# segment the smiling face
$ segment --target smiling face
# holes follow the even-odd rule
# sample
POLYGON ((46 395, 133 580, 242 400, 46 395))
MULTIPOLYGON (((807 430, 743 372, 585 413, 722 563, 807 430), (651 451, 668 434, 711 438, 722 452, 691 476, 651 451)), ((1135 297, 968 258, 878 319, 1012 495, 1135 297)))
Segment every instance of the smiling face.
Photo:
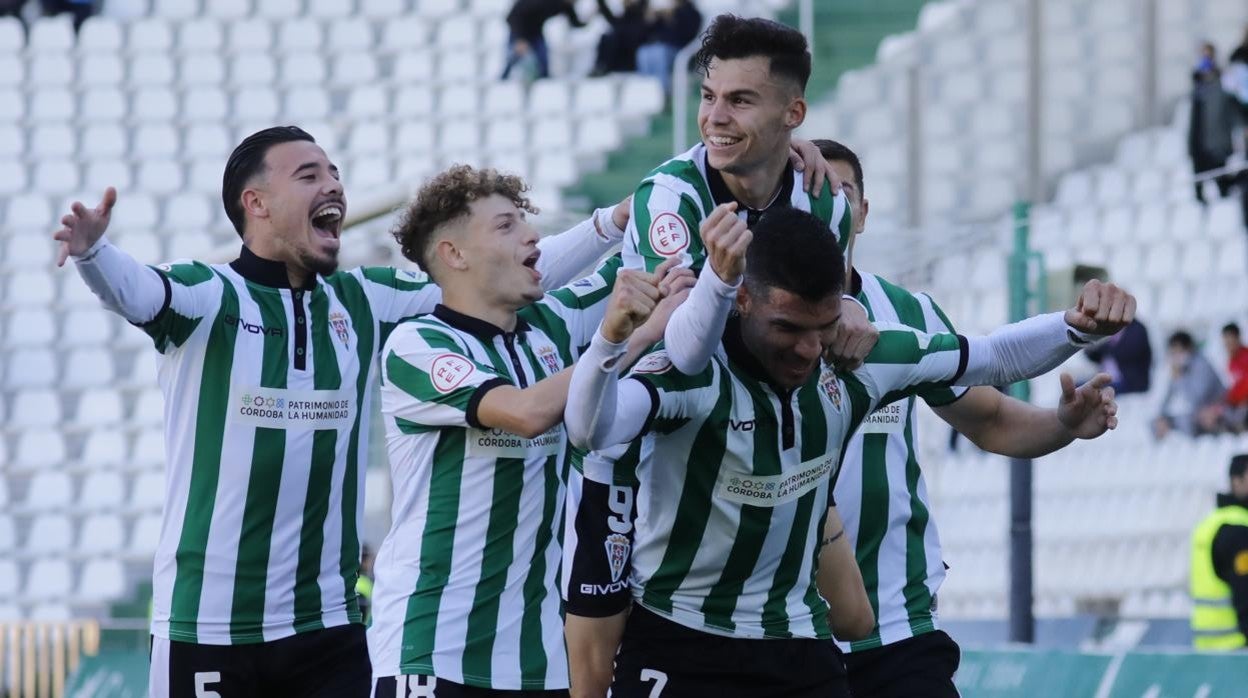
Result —
POLYGON ((787 158, 791 131, 802 123, 806 106, 797 86, 790 81, 772 75, 769 58, 762 56, 733 59, 712 59, 702 83, 698 122, 703 142, 707 148, 709 164, 716 169, 734 175, 747 174, 763 166, 780 153, 787 158))
POLYGON ((748 282, 738 291, 738 306, 742 340, 749 351, 760 363, 771 381, 778 386, 790 390, 803 385, 820 366, 821 358, 833 339, 833 333, 841 313, 840 293, 833 293, 818 301, 809 301, 791 292, 776 288, 750 289, 748 282))
POLYGON ((443 264, 468 274, 473 285, 499 305, 515 310, 542 298, 541 275, 535 267, 541 252, 537 248, 539 234, 525 218, 525 212, 500 193, 484 198, 475 200, 469 206, 469 214, 465 219, 448 224, 449 228, 459 230, 437 242, 437 253, 443 264))
POLYGON ((337 169, 318 145, 307 141, 292 141, 271 146, 265 156, 265 171, 253 178, 242 194, 243 206, 251 220, 248 226, 258 254, 322 275, 333 273, 337 269, 341 230, 346 212, 345 196, 337 169))

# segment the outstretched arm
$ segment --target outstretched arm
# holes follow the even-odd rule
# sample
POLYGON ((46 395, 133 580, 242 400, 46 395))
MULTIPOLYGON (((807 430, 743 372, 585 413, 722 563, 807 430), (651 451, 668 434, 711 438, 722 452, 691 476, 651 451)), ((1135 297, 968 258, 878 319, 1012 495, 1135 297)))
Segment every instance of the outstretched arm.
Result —
POLYGON ((562 233, 542 238, 538 244, 541 254, 536 268, 542 275, 542 285, 545 290, 553 290, 571 282, 622 240, 630 216, 631 196, 612 208, 598 209, 586 220, 562 233))
POLYGON ((61 219, 62 228, 53 234, 53 239, 61 243, 57 264, 62 267, 67 259, 72 258, 79 273, 92 291, 108 309, 137 324, 147 323, 154 319, 168 301, 168 286, 156 271, 142 264, 107 240, 104 234, 111 218, 111 211, 117 200, 116 190, 109 186, 98 206, 89 210, 80 202, 74 202, 69 213, 61 219))
POLYGON ((1074 440, 1095 438, 1117 426, 1117 409, 1108 374, 1099 374, 1076 389, 1070 374, 1061 374, 1062 398, 1058 407, 1045 409, 1007 396, 992 388, 981 386, 972 388, 956 402, 933 408, 939 416, 983 450, 1014 458, 1032 458, 1042 456, 1064 447, 1074 440))

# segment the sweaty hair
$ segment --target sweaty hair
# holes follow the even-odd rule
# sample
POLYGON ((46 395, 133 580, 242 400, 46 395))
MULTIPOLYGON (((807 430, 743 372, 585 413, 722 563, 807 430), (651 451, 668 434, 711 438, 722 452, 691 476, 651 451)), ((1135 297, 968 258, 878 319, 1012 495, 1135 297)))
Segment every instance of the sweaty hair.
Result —
POLYGON ((793 208, 785 207, 771 210, 764 214, 752 229, 753 238, 746 254, 745 282, 753 294, 764 295, 768 289, 777 288, 794 294, 807 301, 816 302, 841 293, 845 284, 844 259, 836 237, 824 223, 810 213, 793 208))
POLYGON ((856 186, 860 196, 865 195, 863 169, 859 158, 854 151, 837 141, 826 139, 817 139, 812 141, 819 149, 824 159, 828 161, 842 161, 848 163, 852 169, 856 186))
POLYGON ((1242 477, 1248 470, 1248 454, 1240 454, 1233 457, 1230 462, 1229 473, 1231 477, 1242 477))
POLYGON ((392 234, 405 258, 418 264, 428 273, 433 274, 428 256, 435 233, 443 226, 468 215, 472 202, 498 194, 510 200, 517 208, 532 214, 538 212, 525 195, 529 187, 520 177, 509 174, 501 174, 492 168, 478 169, 462 164, 456 165, 437 175, 424 184, 402 214, 392 234))
POLYGON ((1177 331, 1168 338, 1167 347, 1176 347, 1187 350, 1193 350, 1195 346, 1192 336, 1187 331, 1177 331))
POLYGON ((722 14, 715 18, 706 31, 699 51, 695 54, 694 63, 705 76, 713 59, 725 60, 764 57, 769 58, 769 69, 772 74, 793 81, 804 95, 811 72, 811 58, 805 37, 798 31, 785 25, 763 18, 744 18, 730 14, 722 14))
POLYGON ((1237 323, 1231 322, 1222 327, 1221 332, 1223 334, 1232 334, 1238 337, 1242 334, 1237 323))

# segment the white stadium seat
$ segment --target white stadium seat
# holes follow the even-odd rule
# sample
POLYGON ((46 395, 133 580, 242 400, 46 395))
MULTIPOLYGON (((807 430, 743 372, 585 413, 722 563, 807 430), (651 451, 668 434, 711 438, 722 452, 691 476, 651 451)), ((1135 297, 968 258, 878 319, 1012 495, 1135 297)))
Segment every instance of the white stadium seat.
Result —
POLYGON ((433 95, 433 91, 424 86, 400 87, 395 93, 393 111, 394 115, 405 118, 419 118, 433 115, 436 103, 433 95))
POLYGON ((128 546, 129 552, 134 555, 145 557, 152 555, 155 551, 159 542, 161 523, 159 515, 149 515, 138 518, 134 524, 128 546))
POLYGON ((113 428, 103 428, 90 433, 84 444, 80 458, 81 466, 89 468, 104 468, 121 467, 125 465, 128 453, 124 434, 113 428))
POLYGON ((55 391, 44 389, 17 392, 13 398, 13 412, 8 423, 10 426, 26 429, 32 429, 36 427, 53 427, 60 424, 62 412, 60 398, 55 391))
POLYGON ((302 0, 258 0, 255 7, 256 14, 261 17, 278 20, 289 20, 298 17, 302 8, 302 0))
POLYGON ((40 18, 32 24, 27 43, 28 50, 33 54, 42 53, 64 53, 72 51, 74 47, 74 33, 72 23, 67 16, 40 18))
POLYGON ((249 53, 236 56, 230 61, 229 78, 231 86, 269 86, 273 84, 277 75, 277 70, 273 58, 267 55, 249 53))
POLYGON ((263 87, 251 87, 238 90, 234 97, 232 113, 235 119, 265 122, 272 122, 276 117, 279 111, 278 95, 271 88, 263 87))
POLYGON ((17 540, 16 536, 15 527, 12 518, 6 515, 0 515, 0 554, 3 554, 0 559, 7 559, 8 555, 16 549, 17 540))
POLYGON ((184 94, 181 112, 185 120, 192 123, 209 123, 218 124, 227 118, 229 103, 228 98, 222 89, 214 87, 189 88, 184 94))
POLYGON ((217 19, 206 17, 200 17, 180 23, 178 34, 178 50, 184 52, 219 52, 225 42, 225 33, 223 25, 217 19))
POLYGON ((290 53, 282 58, 280 69, 281 82, 286 86, 318 86, 325 82, 327 74, 327 70, 323 59, 313 51, 290 53))
POLYGON ((379 70, 376 59, 370 54, 359 52, 343 54, 334 59, 331 70, 331 78, 337 85, 351 86, 369 83, 378 80, 379 70))
POLYGON ((431 81, 434 70, 434 54, 425 50, 414 50, 409 48, 398 55, 394 61, 392 72, 394 80, 399 83, 419 83, 431 81))
POLYGON ((164 485, 164 475, 160 472, 149 471, 142 473, 136 478, 130 498, 130 508, 139 511, 159 511, 165 498, 164 485))
POLYGON ((126 65, 120 56, 109 53, 83 54, 78 61, 78 79, 81 84, 96 86, 118 86, 124 81, 126 73, 126 65))
POLYGON ((238 52, 266 52, 273 43, 273 31, 271 25, 266 21, 254 18, 232 20, 227 33, 229 38, 228 42, 231 49, 238 52))
POLYGON ((45 471, 36 473, 31 479, 24 505, 27 510, 36 511, 47 511, 69 506, 73 500, 73 487, 72 478, 66 473, 45 471))
MULTIPOLYGON (((330 49, 336 52, 363 51, 371 50, 375 44, 376 39, 372 24, 366 19, 357 17, 342 19, 335 19, 332 24, 332 29, 328 35, 330 49)), ((320 0, 321 4, 339 8, 346 8, 348 3, 337 0, 320 0)))
POLYGON ((215 86, 223 83, 225 79, 226 68, 223 59, 218 53, 207 51, 186 54, 180 59, 179 79, 182 86, 191 87, 204 85, 215 86))
POLYGON ((114 371, 112 358, 109 351, 102 349, 89 349, 81 348, 70 351, 65 360, 65 371, 62 377, 61 386, 68 388, 87 388, 108 386, 114 377, 114 371))
POLYGON ((143 51, 166 52, 172 48, 173 38, 169 24, 162 19, 152 18, 145 18, 131 24, 128 32, 127 47, 130 51, 137 52, 143 51))
POLYGON ((88 88, 82 93, 81 108, 79 115, 80 120, 87 123, 100 122, 117 122, 122 120, 127 114, 129 107, 129 99, 122 90, 114 86, 88 88))
POLYGON ((325 41, 320 22, 307 17, 282 21, 278 25, 278 51, 285 53, 317 49, 323 46, 325 41))
POLYGON ((116 600, 126 593, 126 574, 120 560, 106 560, 91 560, 82 570, 82 577, 79 581, 77 597, 88 602, 102 603, 116 600))
MULTIPOLYGON (((83 554, 90 555, 113 555, 124 548, 126 540, 123 522, 119 516, 108 514, 99 514, 88 517, 84 520, 78 540, 78 551, 83 554)), ((91 564, 97 564, 98 561, 88 564, 88 570, 91 564)), ((84 585, 86 581, 87 574, 84 574, 84 585)))
POLYGON ((20 586, 21 573, 16 561, 8 559, 0 559, 0 598, 9 599, 17 595, 21 587, 20 586))
POLYGON ((153 51, 133 55, 129 62, 127 84, 133 87, 171 87, 175 78, 175 64, 159 53, 153 51))
MULTIPOLYGON (((70 562, 60 559, 39 559, 32 565, 27 574, 27 581, 24 596, 31 599, 60 599, 69 595, 73 588, 73 575, 70 562)), ((32 617, 48 620, 50 615, 45 608, 42 613, 37 607, 32 617)))

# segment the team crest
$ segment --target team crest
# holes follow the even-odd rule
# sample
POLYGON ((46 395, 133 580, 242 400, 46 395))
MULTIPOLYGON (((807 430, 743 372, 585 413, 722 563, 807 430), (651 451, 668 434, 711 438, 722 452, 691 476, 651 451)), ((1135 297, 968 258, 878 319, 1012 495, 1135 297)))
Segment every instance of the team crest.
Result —
POLYGON ((836 410, 840 412, 842 408, 842 395, 840 387, 840 382, 835 372, 831 370, 825 370, 820 377, 820 385, 825 394, 836 410))
POLYGON ((623 574, 626 563, 631 549, 631 545, 627 537, 618 533, 613 533, 606 538, 605 547, 608 561, 611 572, 611 579, 612 583, 618 582, 623 574))
POLYGON ((554 348, 548 345, 539 348, 537 354, 539 359, 546 370, 548 375, 553 375, 561 370, 559 360, 554 348))
POLYGON ((339 312, 334 312, 329 315, 329 322, 331 327, 344 346, 349 346, 349 340, 350 338, 348 321, 345 315, 339 312))

